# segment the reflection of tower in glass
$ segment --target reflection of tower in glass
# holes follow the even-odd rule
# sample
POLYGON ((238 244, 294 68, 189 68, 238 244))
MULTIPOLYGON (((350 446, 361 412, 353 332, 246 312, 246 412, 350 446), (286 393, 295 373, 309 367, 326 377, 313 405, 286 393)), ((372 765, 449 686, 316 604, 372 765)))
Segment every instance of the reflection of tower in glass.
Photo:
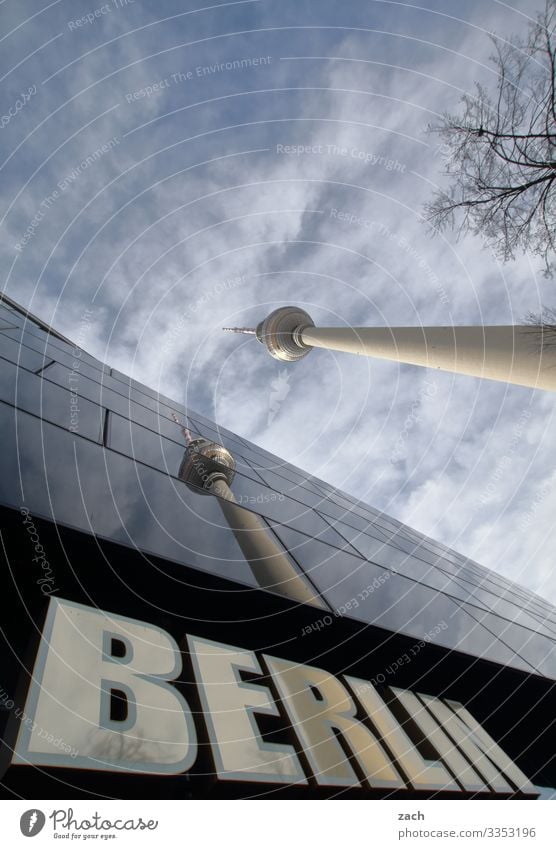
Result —
MULTIPOLYGON (((272 537, 260 518, 254 513, 238 505, 230 487, 234 479, 236 464, 230 452, 221 445, 203 437, 193 438, 187 428, 180 426, 187 446, 177 474, 194 492, 215 495, 226 520, 244 555, 259 586, 281 594, 296 602, 324 607, 322 601, 304 577, 300 575, 272 537)), ((174 421, 179 424, 177 417, 173 414, 174 421)))
POLYGON ((293 362, 303 358, 315 347, 373 357, 520 385, 556 391, 556 352, 551 325, 525 325, 401 327, 315 327, 310 315, 302 309, 290 306, 276 309, 254 328, 223 328, 234 332, 255 335, 258 341, 264 345, 272 357, 281 361, 293 362))

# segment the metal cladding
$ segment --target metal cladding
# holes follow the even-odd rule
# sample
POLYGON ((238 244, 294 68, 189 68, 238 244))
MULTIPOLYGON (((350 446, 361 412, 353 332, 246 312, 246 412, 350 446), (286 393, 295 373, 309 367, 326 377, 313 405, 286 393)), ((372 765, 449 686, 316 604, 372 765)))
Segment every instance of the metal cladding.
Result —
POLYGON ((274 311, 257 326, 256 333, 258 341, 264 344, 271 356, 279 360, 289 362, 297 361, 307 355, 312 348, 301 341, 301 333, 305 328, 314 327, 314 323, 308 313, 299 307, 280 307, 274 311))
POLYGON ((211 486, 217 481, 225 481, 229 487, 234 479, 236 465, 233 457, 229 451, 221 445, 202 437, 191 440, 186 449, 178 473, 179 478, 196 491, 201 490, 210 495, 211 486))

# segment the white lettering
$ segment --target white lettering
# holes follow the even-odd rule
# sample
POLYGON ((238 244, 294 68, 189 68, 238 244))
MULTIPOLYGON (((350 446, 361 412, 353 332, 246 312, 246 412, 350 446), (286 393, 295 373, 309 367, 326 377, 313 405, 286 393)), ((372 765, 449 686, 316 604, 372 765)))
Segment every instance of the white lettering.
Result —
POLYGON ((170 635, 155 626, 52 597, 24 712, 55 737, 62 735, 79 753, 79 757, 71 759, 38 733, 21 727, 13 762, 49 765, 71 765, 103 770, 125 770, 143 772, 179 773, 191 767, 196 757, 196 733, 190 710, 184 698, 169 682, 181 674, 182 664, 178 646, 170 635), (112 717, 111 706, 117 695, 123 715, 112 717), (113 653, 114 642, 126 648, 123 657, 113 653))
POLYGON ((242 681, 239 675, 240 671, 253 672, 260 675, 262 671, 254 653, 207 640, 188 636, 188 642, 214 753, 217 774, 221 778, 303 784, 307 782, 294 748, 286 744, 264 743, 255 719, 254 712, 277 716, 281 716, 269 689, 259 684, 242 681))

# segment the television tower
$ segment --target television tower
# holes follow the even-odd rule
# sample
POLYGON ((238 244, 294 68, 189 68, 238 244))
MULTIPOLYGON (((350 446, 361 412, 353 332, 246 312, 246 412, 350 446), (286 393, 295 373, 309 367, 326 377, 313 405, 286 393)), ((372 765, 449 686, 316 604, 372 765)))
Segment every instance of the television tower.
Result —
POLYGON ((228 331, 253 334, 275 359, 288 362, 296 361, 307 355, 312 348, 322 348, 389 360, 556 392, 556 343, 553 330, 543 325, 444 326, 422 327, 316 327, 308 313, 299 307, 288 306, 276 309, 255 328, 222 328, 228 331))
POLYGON ((230 452, 223 446, 203 437, 193 437, 187 427, 181 425, 176 415, 172 412, 172 417, 179 426, 185 439, 186 449, 177 475, 196 493, 215 496, 223 514, 238 543, 259 587, 278 593, 299 604, 310 604, 321 608, 325 606, 315 590, 296 569, 274 539, 257 514, 238 505, 231 487, 235 475, 236 463, 230 452))

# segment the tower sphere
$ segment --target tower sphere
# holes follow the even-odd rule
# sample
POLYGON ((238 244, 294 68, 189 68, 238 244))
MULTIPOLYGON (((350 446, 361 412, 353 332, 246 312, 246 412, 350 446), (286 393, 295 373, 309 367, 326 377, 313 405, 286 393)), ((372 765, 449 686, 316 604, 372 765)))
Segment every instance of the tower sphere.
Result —
POLYGON ((301 332, 308 327, 314 327, 314 323, 308 313, 301 308, 290 306, 277 308, 256 327, 256 338, 265 346, 272 357, 279 360, 289 362, 297 361, 307 355, 312 348, 301 341, 301 332))
POLYGON ((209 495, 212 484, 219 480, 223 480, 230 486, 234 478, 236 466, 235 460, 229 451, 221 445, 201 437, 192 440, 186 448, 178 473, 178 477, 197 491, 202 488, 209 495))

